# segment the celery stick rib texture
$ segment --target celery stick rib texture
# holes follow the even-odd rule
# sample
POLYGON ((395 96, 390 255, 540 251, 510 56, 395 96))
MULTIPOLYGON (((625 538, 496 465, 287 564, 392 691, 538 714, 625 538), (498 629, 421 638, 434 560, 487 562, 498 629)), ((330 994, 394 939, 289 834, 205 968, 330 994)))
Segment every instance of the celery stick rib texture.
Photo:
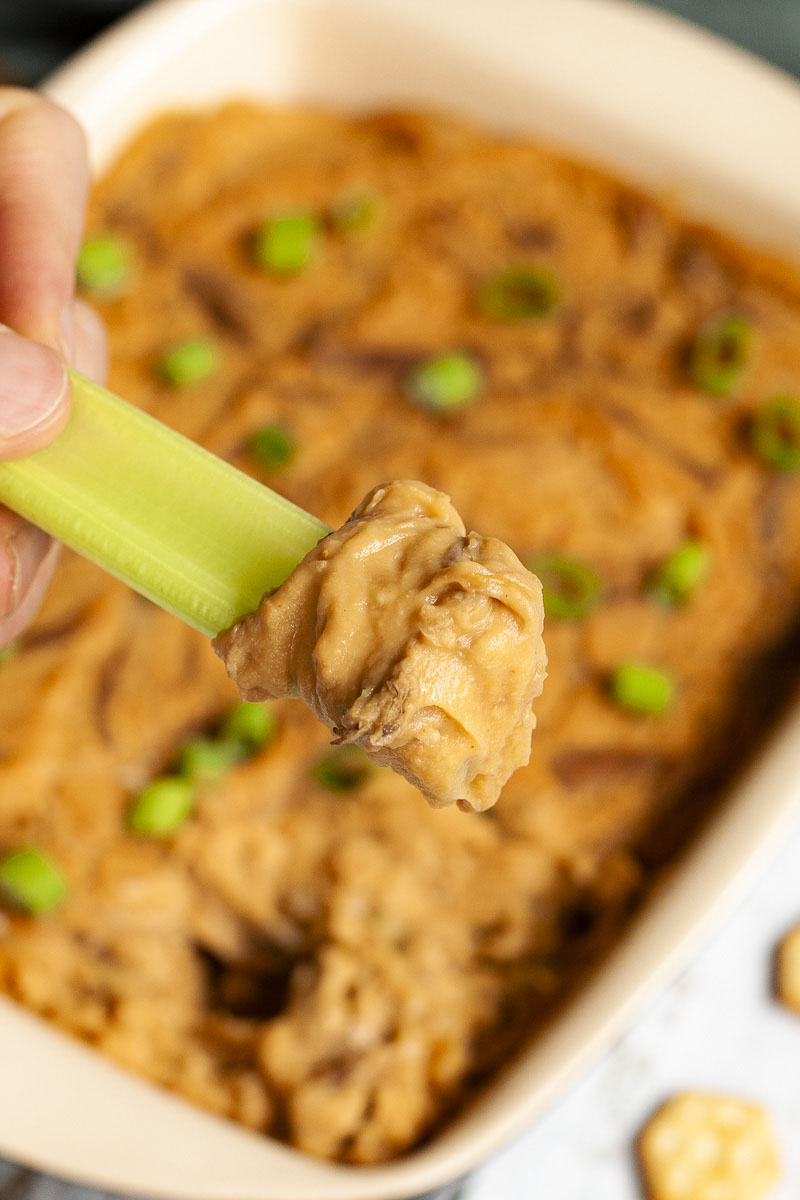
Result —
POLYGON ((22 459, 0 464, 0 501, 208 636, 214 636, 257 605, 264 592, 276 588, 329 529, 322 522, 166 426, 73 371, 73 411, 67 427, 51 445, 22 459))

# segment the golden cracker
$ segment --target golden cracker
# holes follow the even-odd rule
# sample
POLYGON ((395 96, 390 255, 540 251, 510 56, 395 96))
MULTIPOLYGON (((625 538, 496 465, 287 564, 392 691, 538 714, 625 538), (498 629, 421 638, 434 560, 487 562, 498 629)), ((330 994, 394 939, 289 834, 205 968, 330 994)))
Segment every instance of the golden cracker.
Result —
POLYGON ((787 1007, 800 1014, 800 925, 797 925, 784 936, 779 945, 777 953, 775 986, 778 999, 787 1007))
POLYGON ((762 1200, 781 1173, 776 1144, 766 1112, 756 1105, 721 1095, 688 1092, 676 1096, 664 1104, 642 1130, 638 1142, 640 1160, 650 1200, 762 1200))

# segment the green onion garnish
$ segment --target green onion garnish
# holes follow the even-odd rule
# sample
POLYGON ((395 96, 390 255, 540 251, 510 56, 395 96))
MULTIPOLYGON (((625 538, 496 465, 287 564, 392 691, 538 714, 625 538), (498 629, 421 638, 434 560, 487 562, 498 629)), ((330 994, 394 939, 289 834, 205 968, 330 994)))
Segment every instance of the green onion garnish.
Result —
POLYGON ((263 269, 277 274, 286 275, 296 274, 304 270, 311 262, 319 240, 320 220, 315 214, 307 212, 289 212, 276 215, 264 222, 255 235, 254 256, 256 264, 263 269))
POLYGON ((9 662, 19 653, 20 647, 20 641, 14 641, 2 649, 0 649, 0 666, 1 666, 9 662))
POLYGON ((76 265, 77 283, 82 290, 97 297, 111 298, 123 292, 131 276, 133 257, 132 246, 123 238, 114 234, 99 234, 85 240, 79 252, 76 265))
POLYGON ((432 413, 443 415, 458 411, 473 402, 479 396, 484 384, 484 376, 482 368, 475 359, 464 353, 449 353, 431 358, 417 365, 409 374, 406 385, 407 394, 414 403, 432 413))
POLYGON ((686 603, 707 576, 710 565, 710 551, 706 544, 696 539, 689 539, 679 547, 653 571, 646 583, 646 589, 651 596, 666 607, 674 607, 686 603))
POLYGON ((725 396, 731 393, 741 381, 750 361, 753 341, 753 329, 749 322, 738 316, 726 315, 712 318, 701 329, 691 348, 689 360, 690 377, 696 386, 714 396, 725 396))
POLYGON ((247 442, 247 454, 256 465, 269 472, 277 471, 289 464, 296 454, 297 446, 290 433, 282 425, 272 425, 264 428, 254 433, 247 442))
POLYGON ((67 895, 67 885, 57 868, 40 852, 32 848, 20 848, 0 858, 0 892, 10 903, 23 912, 32 915, 42 915, 57 907, 67 895))
POLYGON ((660 715, 670 708, 674 700, 676 688, 673 677, 665 671, 645 664, 629 662, 620 665, 613 671, 610 682, 612 696, 621 707, 633 712, 645 715, 660 715))
POLYGON ((372 773, 374 769, 363 750, 356 746, 342 746, 334 748, 317 761, 312 770, 312 775, 316 782, 329 790, 341 792, 354 790, 363 784, 372 773))
POLYGON ((128 826, 132 832, 151 837, 168 837, 188 819, 193 807, 195 787, 192 780, 177 776, 164 776, 154 780, 135 800, 128 813, 128 826))
POLYGON ((547 616, 577 620, 585 617, 602 601, 604 590, 601 578, 591 567, 580 561, 553 554, 539 554, 526 561, 527 568, 539 578, 542 584, 545 612, 547 616))
POLYGON ((193 339, 170 347, 161 355, 158 362, 159 372, 165 381, 174 387, 182 387, 192 385, 208 379, 216 372, 218 365, 218 352, 216 346, 206 339, 193 339))
POLYGON ((790 395, 778 395, 766 402, 753 418, 751 429, 752 444, 758 456, 768 468, 778 471, 791 471, 800 467, 800 401, 790 395))
POLYGON ((72 372, 73 404, 69 425, 51 444, 22 459, 0 463, 0 501, 107 570, 168 611, 212 637, 257 607, 264 592, 276 589, 330 528, 270 489, 77 373, 72 372))
POLYGON ((478 294, 478 306, 484 315, 499 321, 529 320, 545 317, 553 311, 560 298, 560 286, 557 278, 553 272, 545 268, 530 266, 519 266, 502 271, 483 284, 478 294))
POLYGON ((379 197, 374 193, 365 192, 357 193, 345 193, 333 203, 330 210, 330 223, 335 232, 342 235, 347 235, 365 232, 376 224, 380 216, 381 206, 379 197))
POLYGON ((240 702, 232 708, 225 718, 221 730, 221 736, 226 739, 237 741, 250 752, 257 750, 271 740, 277 732, 278 724, 275 706, 269 703, 240 702))
POLYGON ((191 740, 183 747, 179 761, 179 770, 182 777, 192 782, 213 782, 221 778, 232 766, 241 761, 247 756, 247 751, 242 742, 234 739, 215 739, 198 737, 191 740))

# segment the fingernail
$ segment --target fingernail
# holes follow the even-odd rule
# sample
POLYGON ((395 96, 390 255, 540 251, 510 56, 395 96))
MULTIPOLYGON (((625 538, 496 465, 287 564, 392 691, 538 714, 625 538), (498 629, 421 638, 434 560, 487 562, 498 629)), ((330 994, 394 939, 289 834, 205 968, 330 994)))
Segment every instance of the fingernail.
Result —
POLYGON ((15 438, 39 427, 49 424, 67 392, 68 382, 66 367, 54 352, 39 344, 21 337, 5 327, 0 326, 0 439, 15 438))
POLYGON ((71 362, 74 351, 74 324, 72 308, 72 304, 67 304, 62 310, 59 320, 59 343, 64 356, 67 361, 71 362))
POLYGON ((33 526, 26 525, 12 537, 0 545, 0 620, 8 617, 18 606, 25 596, 50 545, 50 538, 44 532, 33 526))

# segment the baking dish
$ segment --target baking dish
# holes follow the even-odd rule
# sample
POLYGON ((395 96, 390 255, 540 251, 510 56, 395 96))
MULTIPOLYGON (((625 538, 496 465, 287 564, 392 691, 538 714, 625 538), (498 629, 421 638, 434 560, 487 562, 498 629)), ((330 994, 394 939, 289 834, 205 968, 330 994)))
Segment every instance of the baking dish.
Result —
MULTIPOLYGON (((524 128, 659 187, 680 188, 690 209, 785 250, 800 250, 800 225, 795 209, 800 169, 792 153, 800 126, 800 95, 780 76, 702 35, 636 8, 593 0, 512 0, 474 4, 352 0, 169 0, 143 10, 52 80, 50 90, 84 120, 99 168, 134 128, 160 107, 238 95, 362 106, 397 104, 454 108, 505 127, 524 128)), ((286 1147, 226 1125, 126 1075, 6 1003, 0 1010, 6 1088, 0 1101, 0 1148, 13 1158, 113 1190, 177 1197, 291 1200, 387 1200, 419 1194, 461 1175, 536 1114, 580 1063, 617 1033, 647 992, 665 978, 716 912, 745 884, 790 815, 800 753, 800 718, 789 718, 707 831, 659 890, 616 953, 564 1013, 471 1109, 427 1146, 386 1167, 352 1168, 317 1163, 286 1147)))

